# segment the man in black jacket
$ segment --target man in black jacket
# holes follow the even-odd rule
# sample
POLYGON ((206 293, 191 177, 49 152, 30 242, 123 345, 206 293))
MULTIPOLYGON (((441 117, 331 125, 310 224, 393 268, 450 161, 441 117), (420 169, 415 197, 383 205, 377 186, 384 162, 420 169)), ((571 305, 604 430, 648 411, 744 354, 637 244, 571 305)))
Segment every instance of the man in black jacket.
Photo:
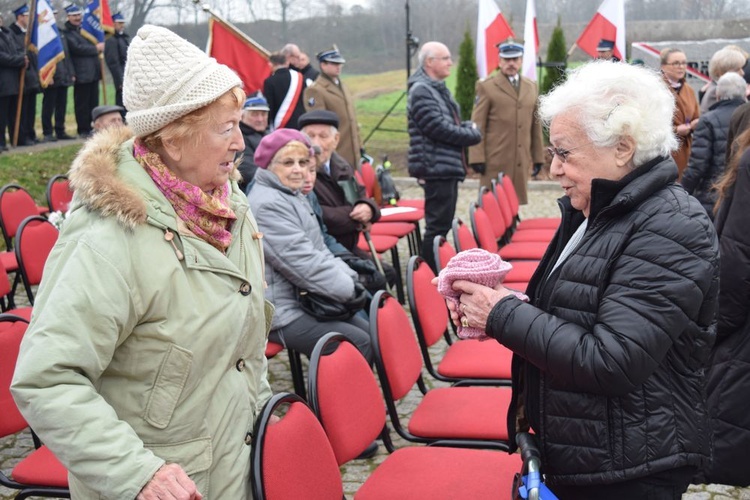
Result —
POLYGON ((102 42, 94 44, 81 34, 82 12, 78 5, 70 4, 65 9, 68 19, 65 25, 64 35, 66 38, 75 73, 74 88, 74 100, 77 131, 80 137, 86 138, 92 133, 91 120, 92 110, 99 104, 99 82, 101 78, 99 55, 105 47, 102 42))
POLYGON ((17 146, 32 145, 37 142, 34 126, 36 113, 36 96, 41 90, 38 71, 38 60, 37 53, 26 46, 26 33, 30 26, 30 17, 28 5, 24 4, 13 11, 16 21, 9 27, 18 50, 25 51, 28 62, 25 72, 20 121, 17 146))
POLYGON ((241 164, 238 168, 243 179, 238 183, 240 188, 243 192, 247 192, 247 186, 253 181, 257 167, 254 160, 254 154, 262 138, 268 134, 268 125, 269 105, 261 93, 248 97, 243 106, 241 120, 239 125, 245 142, 245 149, 241 164))
POLYGON ((42 90, 43 94, 41 120, 43 133, 43 142, 74 139, 65 132, 65 120, 67 109, 68 88, 73 85, 74 69, 70 56, 66 37, 61 34, 60 37, 65 57, 57 63, 52 82, 42 90))
POLYGON ((15 42, 11 31, 3 26, 3 20, 0 16, 0 152, 8 150, 8 143, 6 139, 6 129, 8 133, 8 140, 12 141, 19 88, 19 81, 21 72, 28 63, 28 59, 22 48, 18 47, 15 42))
POLYGON ((273 67, 273 73, 263 83, 263 93, 268 102, 270 110, 269 115, 270 124, 272 129, 287 128, 299 129, 298 119, 305 111, 303 96, 304 90, 306 86, 302 74, 295 70, 290 68, 290 64, 286 57, 283 53, 279 52, 270 55, 270 62, 273 67))
POLYGON ((113 83, 116 91, 116 105, 123 107, 122 94, 123 77, 127 58, 127 52, 130 42, 130 37, 125 31, 125 18, 119 11, 111 16, 114 23, 114 34, 105 42, 104 51, 105 61, 112 76, 113 83))
POLYGON ((408 157, 409 174, 418 179, 424 188, 425 204, 425 232, 423 241, 422 256, 435 272, 436 266, 433 249, 434 236, 445 236, 450 229, 458 197, 458 182, 465 178, 467 165, 464 148, 481 142, 481 134, 473 122, 462 122, 458 106, 443 81, 450 75, 452 63, 450 52, 444 44, 437 42, 429 42, 424 44, 419 53, 419 68, 409 79, 408 103, 407 107, 410 142, 408 157))

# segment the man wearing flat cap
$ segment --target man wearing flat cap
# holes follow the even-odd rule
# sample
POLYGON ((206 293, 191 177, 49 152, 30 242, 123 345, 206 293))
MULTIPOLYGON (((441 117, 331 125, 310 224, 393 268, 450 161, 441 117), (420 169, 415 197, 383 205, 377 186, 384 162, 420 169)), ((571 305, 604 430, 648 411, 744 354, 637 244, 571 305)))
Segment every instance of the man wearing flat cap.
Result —
POLYGON ((258 167, 254 160, 254 154, 262 138, 268 134, 269 114, 269 104, 263 95, 260 92, 247 98, 243 106, 242 111, 241 120, 239 126, 242 133, 245 145, 244 154, 238 169, 243 179, 237 183, 239 187, 243 192, 247 192, 247 187, 253 180, 258 167))
POLYGON ((305 91, 305 107, 307 111, 320 110, 328 110, 334 112, 339 120, 340 141, 336 150, 349 164, 355 168, 359 166, 361 144, 353 97, 340 79, 341 70, 345 61, 335 44, 332 48, 319 52, 316 56, 319 62, 321 74, 305 91))
MULTIPOLYGON (((339 126, 340 122, 336 114, 328 110, 313 110, 302 115, 299 120, 300 130, 309 137, 312 144, 320 149, 320 154, 315 156, 318 163, 314 192, 318 202, 322 209, 322 217, 328 233, 336 239, 347 250, 360 259, 370 259, 369 254, 358 249, 357 244, 361 232, 370 228, 372 222, 376 222, 380 217, 380 211, 373 199, 366 197, 365 188, 357 182, 354 168, 336 150, 340 140, 339 126)), ((396 275, 393 267, 385 262, 381 262, 388 283, 394 283, 396 275)), ((382 286, 382 282, 372 290, 368 283, 364 283, 372 293, 382 286)))
MULTIPOLYGON (((18 146, 32 145, 37 142, 36 133, 34 128, 36 113, 36 96, 41 90, 38 69, 38 59, 37 52, 26 46, 26 31, 31 28, 29 8, 27 4, 23 4, 13 10, 15 21, 10 27, 10 32, 18 50, 24 51, 28 61, 24 73, 24 84, 23 95, 18 97, 22 100, 18 139, 18 146)), ((20 77, 20 72, 16 77, 20 77)))
POLYGON ((615 41, 606 39, 601 39, 597 46, 597 55, 596 59, 609 60, 619 63, 620 59, 614 55, 615 41))
POLYGON ((125 32, 125 18, 119 11, 111 16, 114 24, 114 34, 105 41, 104 50, 104 55, 107 66, 112 76, 113 83, 116 91, 116 104, 123 107, 122 94, 123 78, 125 66, 127 59, 127 52, 130 42, 130 35, 125 32))
POLYGON ((99 55, 104 49, 104 43, 92 43, 81 34, 81 28, 83 12, 79 6, 71 3, 65 7, 67 18, 64 29, 62 33, 66 38, 75 73, 74 88, 74 105, 78 136, 85 139, 92 133, 91 118, 93 109, 99 105, 99 82, 102 76, 100 70, 99 55))
POLYGON ((125 108, 117 105, 104 105, 95 107, 92 111, 92 125, 94 132, 99 132, 108 128, 116 126, 121 126, 124 124, 123 115, 125 108))
POLYGON ((499 53, 499 71, 494 75, 476 83, 476 102, 472 115, 472 119, 482 133, 482 141, 469 149, 469 160, 474 170, 482 174, 481 180, 482 186, 491 187, 491 180, 496 179, 499 172, 503 172, 506 177, 512 181, 521 204, 527 203, 527 184, 531 171, 536 176, 541 169, 544 157, 541 125, 537 117, 537 86, 535 82, 520 75, 519 71, 522 66, 523 45, 510 39, 498 45, 499 53))

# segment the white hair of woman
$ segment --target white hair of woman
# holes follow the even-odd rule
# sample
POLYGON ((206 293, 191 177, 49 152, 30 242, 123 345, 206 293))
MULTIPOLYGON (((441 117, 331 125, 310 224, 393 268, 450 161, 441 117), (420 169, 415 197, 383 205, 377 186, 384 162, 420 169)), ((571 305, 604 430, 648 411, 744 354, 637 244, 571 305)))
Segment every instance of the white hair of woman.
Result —
POLYGON ((747 84, 742 76, 737 73, 729 72, 720 77, 717 83, 716 93, 718 100, 724 100, 745 98, 747 88, 747 84))
POLYGON ((614 146, 622 137, 631 137, 636 145, 632 167, 637 167, 657 157, 667 156, 679 146, 673 131, 672 120, 675 109, 674 98, 658 73, 645 67, 616 62, 597 60, 581 66, 570 72, 565 82, 558 86, 548 94, 540 97, 539 117, 547 128, 554 118, 560 115, 572 113, 593 144, 599 147, 614 146))

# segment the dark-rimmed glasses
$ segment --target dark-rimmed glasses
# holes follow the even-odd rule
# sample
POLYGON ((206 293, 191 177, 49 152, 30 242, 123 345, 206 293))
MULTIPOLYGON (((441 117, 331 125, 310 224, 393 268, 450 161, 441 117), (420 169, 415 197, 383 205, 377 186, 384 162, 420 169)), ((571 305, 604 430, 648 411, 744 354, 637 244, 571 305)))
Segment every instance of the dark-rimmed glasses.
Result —
POLYGON ((569 155, 573 151, 582 147, 589 145, 593 143, 593 141, 591 141, 572 148, 570 148, 548 147, 546 149, 547 154, 549 154, 552 159, 556 156, 559 158, 562 163, 566 163, 569 155))

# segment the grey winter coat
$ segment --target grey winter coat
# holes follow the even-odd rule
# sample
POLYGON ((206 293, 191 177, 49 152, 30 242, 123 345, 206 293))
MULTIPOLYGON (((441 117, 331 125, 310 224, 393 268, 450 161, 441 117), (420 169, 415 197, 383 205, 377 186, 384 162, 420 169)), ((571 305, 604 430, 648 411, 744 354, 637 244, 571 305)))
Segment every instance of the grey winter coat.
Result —
POLYGON ((408 171, 411 176, 421 179, 464 179, 466 175, 467 162, 464 148, 477 144, 481 141, 481 134, 471 121, 461 122, 459 108, 444 82, 430 78, 421 67, 408 80, 409 87, 407 109, 410 142, 408 156, 408 171))
POLYGON ((248 194, 248 199, 261 231, 266 260, 266 297, 276 308, 271 330, 285 326, 303 315, 296 298, 294 286, 316 293, 325 295, 335 300, 345 302, 355 297, 354 282, 358 275, 340 259, 333 256, 326 246, 316 217, 309 202, 299 191, 292 191, 281 183, 276 175, 264 169, 257 169, 255 176, 255 181, 248 194))
POLYGON ((586 234, 570 256, 550 275, 550 269, 575 230, 583 221, 582 213, 572 208, 568 197, 561 198, 562 224, 527 288, 531 304, 511 297, 502 300, 490 311, 487 332, 513 351, 513 399, 508 417, 510 435, 531 425, 541 442, 542 459, 549 483, 587 485, 615 483, 685 466, 704 467, 708 462, 710 445, 705 393, 705 367, 714 338, 718 287, 718 244, 713 225, 697 201, 676 184, 677 166, 672 159, 655 159, 616 181, 593 179, 591 207, 586 234))

